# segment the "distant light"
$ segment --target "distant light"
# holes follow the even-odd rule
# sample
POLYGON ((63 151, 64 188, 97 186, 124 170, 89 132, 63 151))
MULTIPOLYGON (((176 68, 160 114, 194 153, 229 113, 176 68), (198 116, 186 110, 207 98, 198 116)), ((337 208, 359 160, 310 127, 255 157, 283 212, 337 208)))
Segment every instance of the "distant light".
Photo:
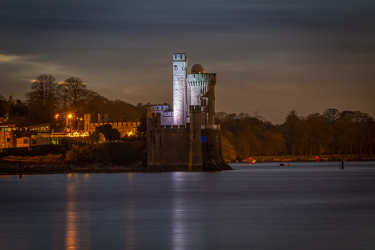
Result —
POLYGON ((85 137, 89 136, 89 132, 84 132, 82 133, 76 132, 72 133, 70 133, 65 136, 70 137, 85 137))
POLYGON ((56 114, 55 116, 56 120, 59 116, 59 114, 56 114))

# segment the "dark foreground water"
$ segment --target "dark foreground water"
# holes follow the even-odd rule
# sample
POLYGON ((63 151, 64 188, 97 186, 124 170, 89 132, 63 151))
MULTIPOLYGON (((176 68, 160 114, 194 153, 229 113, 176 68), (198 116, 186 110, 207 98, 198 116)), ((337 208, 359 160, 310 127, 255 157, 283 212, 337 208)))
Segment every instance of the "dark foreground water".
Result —
POLYGON ((294 163, 290 166, 281 167, 276 163, 236 164, 231 165, 238 170, 208 173, 175 172, 171 173, 68 174, 42 175, 28 175, 20 179, 16 176, 0 176, 0 249, 256 249, 351 249, 375 249, 375 162, 346 162, 345 170, 339 170, 339 162, 329 163, 294 163))

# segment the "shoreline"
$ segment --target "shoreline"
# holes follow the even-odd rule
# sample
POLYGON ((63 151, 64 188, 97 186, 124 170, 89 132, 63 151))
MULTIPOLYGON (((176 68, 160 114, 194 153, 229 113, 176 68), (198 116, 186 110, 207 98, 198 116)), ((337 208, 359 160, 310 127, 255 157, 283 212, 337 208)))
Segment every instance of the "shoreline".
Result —
MULTIPOLYGON (((0 175, 18 175, 47 174, 58 174, 81 173, 150 173, 173 172, 190 172, 187 170, 182 168, 174 167, 153 167, 149 168, 140 164, 135 164, 124 166, 115 165, 109 164, 93 164, 81 165, 65 163, 47 163, 24 161, 10 161, 0 160, 0 175)), ((195 172, 208 172, 226 170, 231 170, 229 169, 224 169, 219 167, 217 168, 205 169, 201 171, 192 171, 195 172)))
MULTIPOLYGON (((149 168, 140 162, 125 166, 108 164, 92 164, 80 165, 62 162, 43 162, 21 161, 9 161, 0 159, 0 175, 21 175, 46 174, 58 174, 81 173, 150 173, 173 172, 189 172, 188 170, 176 167, 175 168, 167 167, 153 167, 149 168)), ((277 162, 281 163, 290 162, 316 162, 316 160, 302 160, 298 159, 293 161, 291 159, 284 158, 286 159, 264 160, 265 159, 259 160, 255 163, 277 162)), ((229 170, 231 169, 216 168, 211 169, 204 169, 198 172, 209 172, 216 171, 229 170)), ((375 161, 375 159, 348 159, 344 161, 375 161)), ((323 158, 317 162, 342 162, 338 159, 325 160, 323 158)), ((230 162, 233 163, 248 163, 248 161, 244 161, 242 162, 230 162)))
MULTIPOLYGON (((285 157, 277 156, 253 156, 252 158, 258 162, 284 162, 282 163, 289 162, 313 162, 317 161, 321 162, 340 161, 344 158, 344 161, 375 161, 375 156, 360 156, 340 155, 342 156, 334 155, 329 156, 327 155, 323 155, 318 158, 319 159, 314 158, 318 156, 283 156, 285 157)), ((243 163, 247 163, 249 161, 245 159, 246 160, 242 160, 242 164, 243 163)), ((234 160, 233 163, 235 163, 234 160)))

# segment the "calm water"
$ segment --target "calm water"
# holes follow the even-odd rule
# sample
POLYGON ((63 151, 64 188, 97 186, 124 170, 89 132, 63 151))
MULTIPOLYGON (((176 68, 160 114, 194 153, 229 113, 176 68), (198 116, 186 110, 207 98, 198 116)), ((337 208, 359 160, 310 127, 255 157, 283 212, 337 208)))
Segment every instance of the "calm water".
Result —
POLYGON ((191 173, 185 172, 163 173, 77 174, 33 175, 24 176, 21 180, 16 176, 0 176, 0 249, 300 249, 375 249, 375 162, 346 162, 345 170, 340 170, 337 162, 329 163, 293 163, 292 166, 281 167, 276 163, 236 164, 231 165, 238 170, 209 173, 191 173))

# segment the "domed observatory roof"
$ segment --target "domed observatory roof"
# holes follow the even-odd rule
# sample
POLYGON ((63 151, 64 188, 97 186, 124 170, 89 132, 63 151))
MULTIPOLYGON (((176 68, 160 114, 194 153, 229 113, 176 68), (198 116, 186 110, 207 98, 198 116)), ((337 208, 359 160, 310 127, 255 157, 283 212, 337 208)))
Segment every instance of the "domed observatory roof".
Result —
POLYGON ((194 64, 196 65, 193 65, 191 69, 190 74, 203 74, 205 73, 204 68, 203 66, 199 64, 194 64))

